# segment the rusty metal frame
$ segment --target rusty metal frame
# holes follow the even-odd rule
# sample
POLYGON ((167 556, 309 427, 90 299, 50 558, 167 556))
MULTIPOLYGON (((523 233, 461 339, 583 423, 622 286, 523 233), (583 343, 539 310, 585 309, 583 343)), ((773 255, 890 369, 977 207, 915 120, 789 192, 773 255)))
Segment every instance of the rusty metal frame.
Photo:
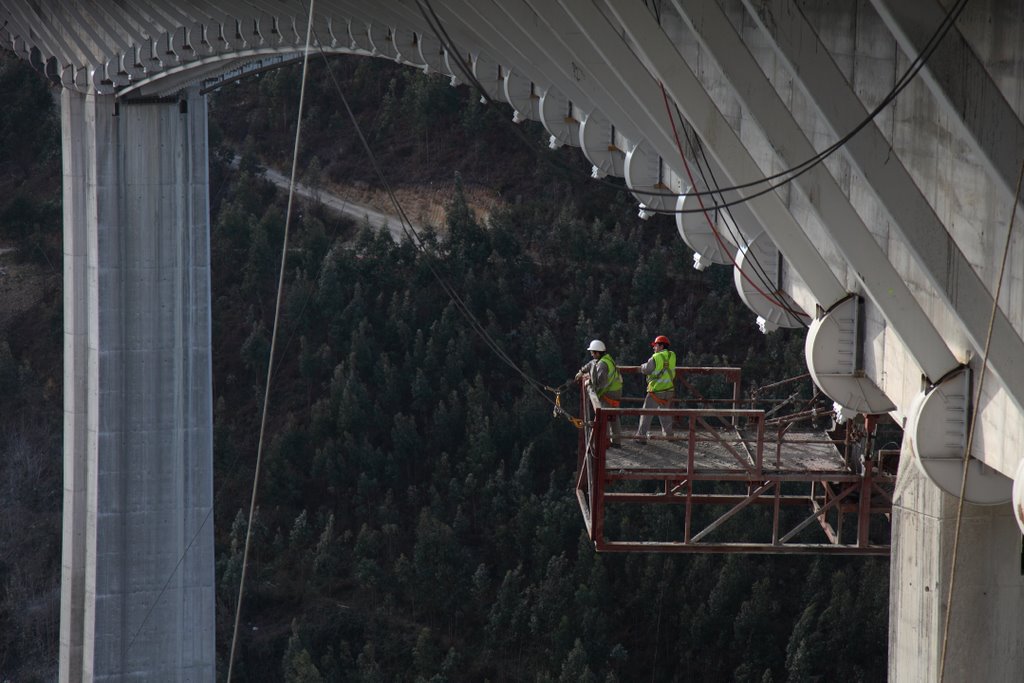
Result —
MULTIPOLYGON (((774 467, 765 467, 766 411, 753 408, 680 408, 652 410, 604 407, 587 382, 582 382, 580 407, 583 427, 580 431, 576 491, 588 533, 598 551, 629 552, 888 555, 889 547, 888 530, 895 476, 886 472, 867 454, 856 469, 823 471, 787 470, 782 467, 791 423, 774 419, 778 429, 767 429, 779 443, 774 449, 774 467), (609 472, 607 466, 608 418, 644 414, 667 416, 686 425, 679 467, 609 472), (684 507, 677 540, 610 539, 605 532, 605 517, 609 504, 680 506, 684 507), (727 532, 741 521, 743 515, 759 508, 770 509, 770 536, 759 540, 729 540, 727 532), (736 461, 730 467, 699 468, 702 444, 716 443, 736 461), (622 482, 658 482, 659 488, 654 492, 613 490, 622 482), (738 490, 731 492, 699 490, 714 485, 738 490), (808 540, 809 529, 818 529, 817 540, 808 540), (871 527, 873 523, 882 530, 884 538, 871 527)), ((677 373, 726 375, 733 384, 733 405, 739 405, 739 377, 737 368, 678 368, 677 373)), ((803 443, 818 443, 803 434, 803 443)), ((822 435, 821 442, 835 443, 822 435)), ((870 420, 864 432, 871 433, 870 420)), ((621 368, 626 374, 636 369, 621 368)))

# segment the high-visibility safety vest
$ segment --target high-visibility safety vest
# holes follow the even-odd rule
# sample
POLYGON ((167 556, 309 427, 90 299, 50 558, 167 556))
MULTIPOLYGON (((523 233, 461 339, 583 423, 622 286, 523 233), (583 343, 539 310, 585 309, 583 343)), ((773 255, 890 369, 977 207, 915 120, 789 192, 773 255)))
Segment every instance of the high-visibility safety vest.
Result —
POLYGON ((602 387, 597 388, 596 392, 599 398, 608 392, 621 390, 623 385, 622 377, 617 367, 612 358, 609 354, 605 354, 598 360, 606 366, 608 379, 607 383, 602 387))
POLYGON ((662 391, 672 390, 674 386, 674 380, 676 364, 676 354, 671 350, 666 349, 655 353, 652 357, 655 363, 654 371, 649 375, 647 389, 650 393, 662 391))

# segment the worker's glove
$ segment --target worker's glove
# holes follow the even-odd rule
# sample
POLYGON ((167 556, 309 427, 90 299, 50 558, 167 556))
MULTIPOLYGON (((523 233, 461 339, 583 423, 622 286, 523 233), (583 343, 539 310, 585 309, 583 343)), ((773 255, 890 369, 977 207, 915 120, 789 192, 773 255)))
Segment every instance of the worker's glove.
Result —
POLYGON ((576 373, 575 378, 576 381, 580 381, 582 379, 583 375, 582 371, 576 373))

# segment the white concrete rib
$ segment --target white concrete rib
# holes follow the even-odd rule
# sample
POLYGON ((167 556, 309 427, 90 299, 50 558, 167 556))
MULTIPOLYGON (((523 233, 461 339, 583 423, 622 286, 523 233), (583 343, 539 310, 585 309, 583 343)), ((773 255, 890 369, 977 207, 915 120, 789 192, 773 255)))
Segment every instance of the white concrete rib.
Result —
MULTIPOLYGON (((937 99, 951 115, 950 119, 959 126, 984 161, 990 174, 1001 184, 1008 202, 1012 200, 1020 165, 1019 151, 1024 148, 1024 124, 1010 106, 958 29, 954 26, 922 68, 921 75, 937 99)), ((934 0, 870 0, 905 53, 912 59, 921 54, 929 37, 944 19, 948 10, 934 0)))
MULTIPOLYGON (((708 153, 715 157, 733 185, 765 177, 742 143, 719 111, 687 64, 679 56, 674 46, 647 11, 625 11, 616 3, 609 8, 634 43, 642 46, 653 76, 663 83, 672 100, 677 104, 707 145, 708 153)), ((819 304, 826 308, 843 299, 848 294, 775 192, 769 193, 747 202, 773 240, 810 289, 819 304)), ((608 44, 610 27, 605 21, 604 44, 608 44)), ((610 38, 626 49, 620 38, 612 32, 610 38)), ((597 40, 597 35, 591 33, 592 39, 597 40)), ((590 29, 599 30, 597 24, 590 29)))
MULTIPOLYGON (((993 297, 955 242, 876 125, 872 122, 845 145, 844 152, 860 171, 872 191, 888 213, 937 291, 955 313, 979 356, 984 347, 993 297)), ((802 13, 785 0, 742 0, 760 29, 772 39, 772 46, 799 76, 795 81, 805 90, 835 134, 844 134, 859 124, 868 113, 802 13)), ((1024 342, 1014 329, 1003 311, 998 310, 989 359, 992 369, 1007 388, 1018 408, 1024 407, 1024 342)))
MULTIPOLYGON (((927 376, 935 382, 960 364, 886 256, 871 233, 825 166, 817 163, 795 180, 821 218, 821 225, 852 266, 862 287, 882 312, 890 326, 903 341, 927 376)), ((697 0, 673 0, 673 4, 733 84, 737 94, 787 168, 792 168, 814 156, 816 152, 718 5, 697 0)))

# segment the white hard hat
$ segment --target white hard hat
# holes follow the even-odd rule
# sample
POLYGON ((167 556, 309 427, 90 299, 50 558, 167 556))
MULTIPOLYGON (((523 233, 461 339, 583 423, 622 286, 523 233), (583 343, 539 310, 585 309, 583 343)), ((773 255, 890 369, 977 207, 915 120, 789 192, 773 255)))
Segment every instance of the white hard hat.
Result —
POLYGON ((606 345, 601 341, 596 339, 591 341, 588 347, 587 351, 597 351, 602 353, 606 351, 606 345))

